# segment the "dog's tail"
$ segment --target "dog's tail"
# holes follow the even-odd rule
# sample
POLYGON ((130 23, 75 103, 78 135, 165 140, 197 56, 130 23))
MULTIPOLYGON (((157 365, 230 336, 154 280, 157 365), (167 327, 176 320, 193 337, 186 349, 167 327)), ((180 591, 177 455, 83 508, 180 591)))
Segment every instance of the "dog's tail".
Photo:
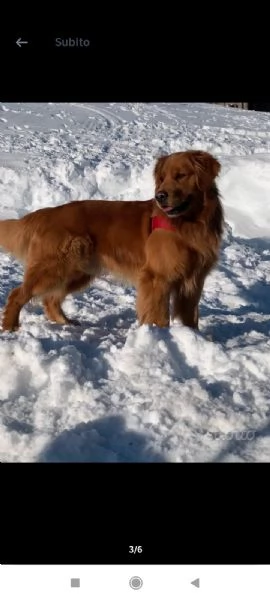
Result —
POLYGON ((26 236, 25 225, 22 219, 9 219, 7 220, 0 220, 0 248, 11 254, 15 257, 19 259, 23 259, 27 250, 28 242, 27 244, 26 236))

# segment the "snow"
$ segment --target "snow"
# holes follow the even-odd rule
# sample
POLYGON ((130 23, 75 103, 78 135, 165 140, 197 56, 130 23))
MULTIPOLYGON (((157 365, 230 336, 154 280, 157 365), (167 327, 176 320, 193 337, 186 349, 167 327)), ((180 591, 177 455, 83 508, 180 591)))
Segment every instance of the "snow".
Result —
MULTIPOLYGON (((1 383, 0 388, 0 461, 5 462, 254 462, 270 460, 270 324, 270 118, 270 114, 203 104, 53 104, 0 103, 0 219, 13 218, 42 207, 58 205, 70 200, 91 198, 128 199, 147 199, 153 196, 152 165, 159 154, 194 148, 208 150, 220 160, 222 167, 219 183, 227 223, 219 265, 207 279, 201 302, 200 332, 195 332, 174 321, 168 331, 146 326, 139 328, 136 319, 134 289, 107 277, 100 278, 86 291, 66 299, 64 307, 69 317, 80 319, 81 327, 60 326, 47 322, 39 305, 29 303, 21 313, 21 329, 15 333, 0 332, 1 383)), ((22 266, 1 252, 0 273, 1 310, 10 290, 21 282, 22 266)))

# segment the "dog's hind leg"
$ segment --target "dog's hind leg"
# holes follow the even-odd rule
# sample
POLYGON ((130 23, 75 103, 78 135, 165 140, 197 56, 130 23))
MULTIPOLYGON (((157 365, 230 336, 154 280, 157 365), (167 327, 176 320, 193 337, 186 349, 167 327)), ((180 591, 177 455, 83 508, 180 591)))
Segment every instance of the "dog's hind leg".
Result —
POLYGON ((3 329, 12 331, 18 329, 19 325, 19 318, 20 312, 24 305, 29 302, 32 297, 39 296, 43 296, 51 292, 62 291, 64 286, 63 278, 60 275, 57 261, 51 260, 47 262, 46 267, 42 264, 37 263, 26 271, 23 284, 10 292, 4 311, 2 325, 3 329))
POLYGON ((84 274, 80 277, 72 280, 67 283, 63 291, 60 290, 50 294, 46 295, 43 299, 44 312, 49 320, 61 324, 70 324, 79 325, 78 321, 68 318, 65 314, 61 306, 61 305, 64 300, 65 296, 71 293, 82 290, 90 283, 91 279, 89 275, 84 274))
POLYGON ((59 324, 74 324, 74 322, 66 316, 61 306, 65 296, 65 294, 59 290, 47 295, 43 299, 43 305, 45 314, 49 321, 52 321, 59 324))
POLYGON ((91 277, 89 270, 95 271, 93 263, 93 244, 91 239, 86 237, 67 235, 63 232, 63 245, 55 251, 56 255, 42 256, 37 239, 32 245, 29 261, 29 265, 25 273, 23 284, 10 293, 4 310, 2 326, 4 330, 16 330, 19 326, 19 314, 24 305, 36 296, 44 298, 44 306, 47 316, 53 320, 62 324, 70 322, 65 315, 61 308, 61 304, 67 294, 82 288, 90 281, 91 277))

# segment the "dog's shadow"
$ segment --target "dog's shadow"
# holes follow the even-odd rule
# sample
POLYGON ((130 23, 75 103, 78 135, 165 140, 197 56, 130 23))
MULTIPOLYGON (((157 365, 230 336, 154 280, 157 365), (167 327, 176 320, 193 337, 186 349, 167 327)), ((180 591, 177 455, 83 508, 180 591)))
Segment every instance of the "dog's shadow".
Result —
POLYGON ((104 463, 133 463, 166 462, 162 454, 154 449, 150 439, 145 435, 132 430, 127 429, 123 417, 119 416, 110 416, 80 424, 71 429, 64 431, 58 435, 43 449, 36 462, 47 463, 79 462, 104 463))

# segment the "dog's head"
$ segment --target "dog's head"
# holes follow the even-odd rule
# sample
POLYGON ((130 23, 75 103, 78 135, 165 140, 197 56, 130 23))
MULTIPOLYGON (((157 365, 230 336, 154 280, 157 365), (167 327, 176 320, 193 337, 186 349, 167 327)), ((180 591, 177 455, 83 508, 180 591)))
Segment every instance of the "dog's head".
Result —
POLYGON ((168 217, 177 217, 186 214, 202 205, 203 192, 210 190, 216 177, 219 173, 221 166, 219 162, 209 153, 204 151, 191 150, 160 157, 157 161, 154 169, 155 187, 155 199, 159 207, 166 213, 168 217))

